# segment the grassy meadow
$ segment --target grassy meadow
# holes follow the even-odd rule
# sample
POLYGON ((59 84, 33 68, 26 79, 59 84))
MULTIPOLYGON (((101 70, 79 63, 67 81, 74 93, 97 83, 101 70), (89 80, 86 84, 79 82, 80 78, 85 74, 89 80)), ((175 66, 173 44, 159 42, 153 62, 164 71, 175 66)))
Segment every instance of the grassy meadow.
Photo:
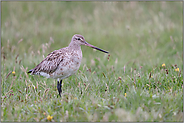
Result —
POLYGON ((153 121, 157 122, 164 121, 183 121, 183 56, 182 29, 183 25, 182 2, 1 2, 1 121, 8 121, 21 122, 25 121, 34 122, 61 122, 84 121, 98 122, 103 121, 113 121, 117 122, 130 121, 153 121), (103 49, 109 51, 109 55, 92 49, 82 45, 83 57, 81 65, 76 74, 63 80, 62 88, 63 92, 61 97, 58 96, 57 85, 57 81, 53 79, 49 79, 39 76, 32 76, 27 74, 27 71, 33 68, 45 58, 52 51, 68 46, 74 34, 80 34, 84 36, 86 41, 91 44, 103 49))

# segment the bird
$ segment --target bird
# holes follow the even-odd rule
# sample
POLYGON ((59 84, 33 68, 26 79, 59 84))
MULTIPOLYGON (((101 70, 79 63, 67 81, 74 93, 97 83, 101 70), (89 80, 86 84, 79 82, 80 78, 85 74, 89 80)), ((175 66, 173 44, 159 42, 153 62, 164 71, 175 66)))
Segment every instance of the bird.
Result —
POLYGON ((44 77, 49 78, 57 79, 57 89, 60 97, 61 97, 62 89, 62 80, 72 75, 77 72, 80 66, 82 59, 82 54, 81 45, 84 45, 95 49, 101 51, 105 53, 110 53, 108 52, 90 44, 86 42, 84 37, 83 36, 79 34, 75 34, 72 38, 70 43, 69 43, 68 47, 65 47, 58 50, 55 50, 47 55, 45 59, 44 59, 35 67, 27 72, 28 73, 30 73, 30 75, 39 75, 44 77))

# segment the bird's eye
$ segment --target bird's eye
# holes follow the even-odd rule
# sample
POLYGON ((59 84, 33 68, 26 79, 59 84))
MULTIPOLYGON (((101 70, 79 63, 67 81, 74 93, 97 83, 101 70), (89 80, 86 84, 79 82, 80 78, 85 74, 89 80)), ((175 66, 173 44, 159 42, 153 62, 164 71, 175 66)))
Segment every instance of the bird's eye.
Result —
POLYGON ((77 38, 77 40, 81 40, 81 38, 77 38))

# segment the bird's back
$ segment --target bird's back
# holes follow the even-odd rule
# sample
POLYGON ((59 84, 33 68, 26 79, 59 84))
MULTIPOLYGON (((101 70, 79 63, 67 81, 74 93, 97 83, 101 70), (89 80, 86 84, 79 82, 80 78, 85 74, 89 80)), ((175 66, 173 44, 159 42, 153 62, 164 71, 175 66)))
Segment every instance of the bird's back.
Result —
POLYGON ((63 48, 58 50, 56 50, 47 55, 47 57, 33 69, 29 71, 29 73, 37 75, 40 75, 48 78, 52 78, 56 79, 58 78, 63 79, 67 77, 68 77, 73 74, 79 69, 82 58, 82 51, 80 50, 75 50, 68 47, 63 48))

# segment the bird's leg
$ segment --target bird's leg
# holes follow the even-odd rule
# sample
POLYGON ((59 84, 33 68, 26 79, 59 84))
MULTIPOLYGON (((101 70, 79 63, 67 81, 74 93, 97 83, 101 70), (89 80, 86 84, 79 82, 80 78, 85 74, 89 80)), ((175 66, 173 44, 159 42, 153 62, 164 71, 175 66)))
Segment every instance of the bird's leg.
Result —
POLYGON ((60 80, 56 81, 59 83, 57 83, 57 87, 59 94, 60 98, 61 96, 62 88, 61 90, 62 84, 62 80, 58 81, 60 80))
POLYGON ((62 80, 60 80, 60 91, 62 94, 62 80))

